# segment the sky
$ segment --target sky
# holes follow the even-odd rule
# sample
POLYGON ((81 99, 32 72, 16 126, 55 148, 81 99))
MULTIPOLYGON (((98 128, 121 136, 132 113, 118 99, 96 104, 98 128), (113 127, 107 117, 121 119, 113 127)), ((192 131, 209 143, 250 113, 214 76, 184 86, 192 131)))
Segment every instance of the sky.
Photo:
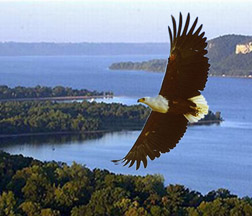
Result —
POLYGON ((171 14, 177 19, 181 11, 184 17, 189 11, 192 18, 199 17, 199 23, 203 25, 203 29, 206 33, 206 36, 210 39, 227 34, 233 34, 252 35, 252 0, 210 0, 212 1, 204 0, 23 0, 0 0, 0 42, 16 41, 17 42, 165 42, 169 41, 167 26, 171 24, 171 14))

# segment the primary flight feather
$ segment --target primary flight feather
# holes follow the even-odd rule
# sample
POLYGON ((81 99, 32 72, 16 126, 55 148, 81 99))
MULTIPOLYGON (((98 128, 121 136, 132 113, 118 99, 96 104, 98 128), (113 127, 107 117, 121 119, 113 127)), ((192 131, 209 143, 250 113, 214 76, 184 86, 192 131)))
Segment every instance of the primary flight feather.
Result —
POLYGON ((132 148, 124 158, 119 160, 113 160, 114 163, 122 162, 130 167, 136 162, 136 170, 140 167, 141 161, 146 169, 147 163, 147 156, 152 160, 159 157, 161 153, 165 153, 170 151, 170 149, 174 148, 184 134, 187 128, 188 121, 192 123, 197 121, 204 117, 208 112, 208 106, 206 100, 200 93, 204 88, 207 80, 209 67, 208 59, 205 55, 207 54, 206 45, 207 47, 206 38, 203 31, 201 34, 202 25, 196 28, 198 19, 197 17, 189 29, 190 17, 189 12, 182 30, 182 16, 180 12, 178 29, 174 18, 172 15, 173 31, 168 27, 171 48, 165 75, 158 97, 145 97, 138 100, 139 102, 147 104, 152 110, 143 128, 141 133, 132 148))

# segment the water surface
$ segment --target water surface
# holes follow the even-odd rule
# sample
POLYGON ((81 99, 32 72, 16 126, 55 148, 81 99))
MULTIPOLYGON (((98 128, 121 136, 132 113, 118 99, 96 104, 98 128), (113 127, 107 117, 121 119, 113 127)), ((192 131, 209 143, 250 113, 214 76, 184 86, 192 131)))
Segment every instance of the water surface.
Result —
MULTIPOLYGON (((115 166, 110 160, 123 158, 135 141, 140 131, 128 131, 100 134, 95 137, 85 136, 53 136, 1 139, 1 149, 14 154, 20 153, 26 156, 30 156, 42 160, 49 160, 63 161, 70 164, 74 161, 81 163, 92 169, 97 167, 118 173, 143 175, 157 173, 164 175, 166 184, 173 183, 178 183, 203 193, 220 188, 227 188, 233 193, 243 196, 252 196, 252 114, 251 110, 252 104, 252 79, 210 77, 203 93, 207 100, 212 111, 221 111, 222 115, 225 120, 221 125, 203 126, 195 126, 189 127, 185 135, 174 150, 149 163, 148 168, 137 171, 119 165, 115 166)), ((138 71, 111 71, 107 69, 111 63, 121 61, 142 61, 165 56, 80 56, 68 57, 0 57, 0 84, 5 84, 11 86, 22 85, 26 86, 45 85, 50 86, 61 85, 103 91, 113 91, 116 96, 113 100, 109 98, 107 102, 119 102, 127 104, 134 104, 139 97, 157 95, 164 74, 138 71)))

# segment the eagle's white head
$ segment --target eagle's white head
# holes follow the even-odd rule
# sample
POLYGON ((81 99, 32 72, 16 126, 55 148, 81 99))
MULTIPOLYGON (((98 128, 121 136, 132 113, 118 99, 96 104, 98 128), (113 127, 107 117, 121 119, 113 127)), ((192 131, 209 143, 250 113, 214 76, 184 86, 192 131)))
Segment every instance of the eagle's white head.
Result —
POLYGON ((139 102, 143 103, 147 105, 154 111, 162 113, 166 113, 167 112, 169 108, 168 104, 168 100, 161 95, 156 96, 158 97, 145 97, 138 99, 137 103, 138 102, 139 102))

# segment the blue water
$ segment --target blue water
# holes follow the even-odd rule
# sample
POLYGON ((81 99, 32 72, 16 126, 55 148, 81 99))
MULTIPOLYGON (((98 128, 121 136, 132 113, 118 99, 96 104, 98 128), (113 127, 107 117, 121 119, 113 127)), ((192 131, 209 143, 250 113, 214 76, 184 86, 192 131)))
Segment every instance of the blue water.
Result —
POLYGON ((148 60, 154 58, 165 58, 165 56, 74 56, 44 57, 36 56, 34 57, 0 57, 0 68, 1 84, 6 84, 13 87, 18 85, 25 86, 31 86, 40 85, 53 86, 58 85, 69 86, 75 88, 86 88, 92 90, 106 91, 109 90, 113 91, 117 95, 131 96, 136 94, 141 95, 144 93, 151 94, 158 91, 162 78, 162 74, 137 71, 112 71, 107 68, 114 62, 123 61, 137 61, 148 60), (147 85, 151 88, 146 89, 147 85))
MULTIPOLYGON (((93 139, 60 139, 56 136, 20 138, 0 140, 2 144, 0 148, 14 154, 21 153, 42 160, 49 160, 64 161, 70 164, 74 161, 85 164, 90 168, 104 168, 117 173, 134 174, 161 173, 165 178, 165 184, 178 183, 203 193, 222 187, 228 189, 233 193, 243 196, 252 196, 252 108, 252 79, 210 77, 203 95, 207 98, 211 111, 221 111, 222 115, 225 120, 221 125, 203 126, 195 126, 189 127, 185 135, 174 150, 149 163, 148 168, 137 171, 120 166, 116 166, 109 161, 113 159, 121 159, 127 152, 141 131, 127 131, 108 133, 93 139)), ((107 69, 111 63, 121 61, 139 61, 166 57, 164 56, 102 56, 96 57, 92 56, 72 57, 0 57, 0 85, 5 84, 11 86, 21 85, 26 86, 43 85, 52 86, 59 85, 70 86, 74 88, 83 88, 106 91, 113 91, 117 97, 106 102, 119 102, 127 104, 134 104, 139 97, 150 95, 154 95, 158 92, 164 74, 136 71, 111 71, 107 69)))

